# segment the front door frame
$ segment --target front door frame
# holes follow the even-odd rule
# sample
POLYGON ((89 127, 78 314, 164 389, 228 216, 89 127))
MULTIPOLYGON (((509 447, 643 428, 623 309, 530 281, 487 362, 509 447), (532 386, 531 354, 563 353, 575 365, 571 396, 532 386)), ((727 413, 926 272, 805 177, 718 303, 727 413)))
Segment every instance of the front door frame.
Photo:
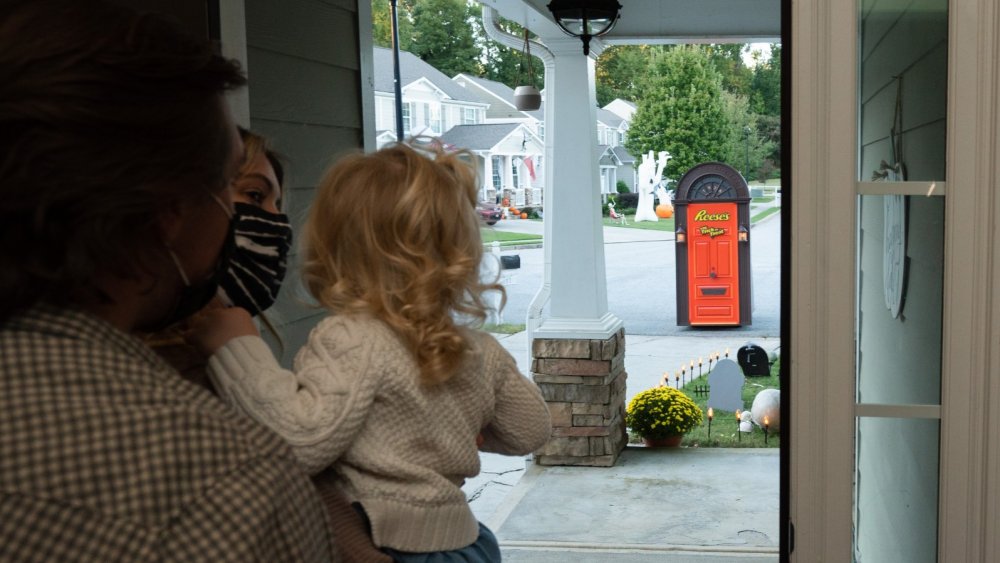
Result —
MULTIPOLYGON (((795 535, 789 535, 792 561, 849 561, 852 557, 852 532, 855 414, 855 260, 857 153, 857 6, 838 0, 784 1, 789 15, 790 83, 790 180, 785 204, 791 208, 787 255, 790 262, 788 286, 790 365, 790 400, 788 516, 795 535)), ((1000 110, 1000 7, 997 0, 950 0, 949 25, 946 203, 938 560, 943 561, 1000 561, 1000 456, 1000 376, 1000 354, 993 343, 1000 338, 1000 246, 996 235, 1000 230, 1000 110)))

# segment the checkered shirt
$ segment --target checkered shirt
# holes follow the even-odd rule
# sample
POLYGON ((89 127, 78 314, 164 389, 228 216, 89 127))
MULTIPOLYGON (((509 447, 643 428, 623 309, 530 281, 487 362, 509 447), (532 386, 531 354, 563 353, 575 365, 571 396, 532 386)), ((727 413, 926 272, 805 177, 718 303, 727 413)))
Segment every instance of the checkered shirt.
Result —
POLYGON ((39 306, 0 324, 0 561, 326 561, 334 559, 325 512, 317 493, 286 445, 275 435, 225 406, 208 392, 184 380, 138 340, 89 315, 39 306))

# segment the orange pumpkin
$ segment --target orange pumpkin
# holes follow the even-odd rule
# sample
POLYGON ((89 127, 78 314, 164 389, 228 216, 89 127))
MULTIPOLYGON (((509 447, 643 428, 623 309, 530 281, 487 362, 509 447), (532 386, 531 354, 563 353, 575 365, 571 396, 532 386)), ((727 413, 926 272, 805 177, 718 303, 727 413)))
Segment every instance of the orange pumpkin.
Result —
POLYGON ((521 219, 526 219, 528 218, 528 214, 526 212, 522 212, 520 215, 521 219))
POLYGON ((673 214, 673 209, 672 205, 668 204, 658 204, 655 209, 655 214, 660 218, 671 218, 673 214))

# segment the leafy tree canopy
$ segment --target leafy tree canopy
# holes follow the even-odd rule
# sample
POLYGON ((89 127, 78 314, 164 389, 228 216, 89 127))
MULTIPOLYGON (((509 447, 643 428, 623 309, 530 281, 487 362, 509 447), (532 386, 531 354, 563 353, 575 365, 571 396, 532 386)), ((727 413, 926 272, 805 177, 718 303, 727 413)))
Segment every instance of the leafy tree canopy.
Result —
POLYGON ((411 44, 408 50, 449 77, 462 72, 477 75, 481 73, 480 57, 482 50, 476 43, 472 25, 474 12, 472 6, 464 0, 421 0, 414 3, 412 10, 413 31, 411 44))
POLYGON ((781 45, 771 44, 771 57, 766 61, 759 62, 753 69, 752 92, 750 100, 752 110, 759 114, 774 116, 780 116, 781 102, 780 96, 781 88, 781 45))
POLYGON ((721 79, 705 52, 695 47, 683 46, 667 50, 653 58, 651 69, 651 76, 647 94, 640 100, 629 131, 626 148, 638 158, 649 151, 668 151, 673 157, 668 166, 668 177, 678 178, 693 166, 706 161, 719 161, 726 158, 726 146, 731 140, 731 127, 728 121, 721 92, 721 79))

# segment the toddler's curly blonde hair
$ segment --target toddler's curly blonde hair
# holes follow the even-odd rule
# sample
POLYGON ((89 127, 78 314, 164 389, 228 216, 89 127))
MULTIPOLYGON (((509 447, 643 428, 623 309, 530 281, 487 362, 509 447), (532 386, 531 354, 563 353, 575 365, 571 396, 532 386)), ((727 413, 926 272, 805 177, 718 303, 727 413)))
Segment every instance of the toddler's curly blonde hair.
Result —
POLYGON ((507 297, 501 284, 481 282, 479 269, 483 248, 475 206, 477 200, 476 177, 469 152, 448 153, 430 146, 431 158, 406 145, 396 144, 371 154, 347 156, 330 169, 320 183, 304 229, 304 281, 310 293, 323 306, 337 314, 368 313, 388 324, 405 342, 420 368, 421 381, 426 384, 443 383, 457 371, 469 346, 462 328, 454 321, 455 314, 483 323, 488 311, 482 295, 487 290, 500 291, 502 304, 507 297))

